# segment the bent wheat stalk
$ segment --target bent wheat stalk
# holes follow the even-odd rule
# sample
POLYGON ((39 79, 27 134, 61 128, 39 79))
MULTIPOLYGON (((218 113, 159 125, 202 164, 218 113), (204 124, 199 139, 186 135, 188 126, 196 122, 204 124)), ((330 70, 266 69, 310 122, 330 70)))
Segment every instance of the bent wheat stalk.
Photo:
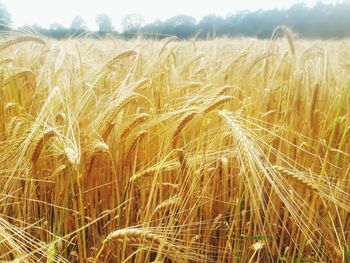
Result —
POLYGON ((185 255, 182 255, 183 251, 181 251, 179 247, 172 243, 168 241, 166 237, 159 234, 153 233, 146 229, 141 229, 131 228, 129 229, 125 229, 117 230, 109 234, 103 242, 102 246, 96 256, 93 262, 97 263, 99 258, 105 247, 107 243, 112 241, 125 244, 124 243, 131 245, 147 246, 151 249, 158 250, 161 246, 161 251, 165 256, 170 258, 174 262, 182 262, 177 259, 181 258, 185 255))
POLYGON ((216 99, 210 103, 207 107, 203 109, 203 113, 204 115, 208 113, 217 107, 234 99, 234 97, 232 96, 223 96, 216 99))
POLYGON ((177 144, 177 142, 179 135, 184 128, 194 117, 197 113, 195 110, 194 112, 190 112, 185 115, 184 116, 180 121, 173 134, 173 138, 172 143, 174 149, 176 148, 177 144))
POLYGON ((20 43, 27 42, 32 42, 44 45, 47 45, 45 41, 42 38, 34 36, 19 36, 19 37, 12 39, 9 40, 0 44, 0 51, 1 51, 7 48, 20 43))
POLYGON ((49 141, 51 139, 56 135, 57 135, 56 131, 54 129, 50 128, 43 133, 38 141, 35 146, 31 156, 31 161, 34 163, 36 163, 39 158, 45 143, 49 141))
POLYGON ((138 144, 144 137, 147 133, 147 131, 140 131, 136 136, 130 146, 128 150, 125 158, 125 162, 127 163, 131 162, 131 159, 132 155, 138 144))
POLYGON ((120 136, 121 139, 125 138, 127 134, 128 133, 136 127, 147 120, 150 116, 149 114, 143 113, 142 113, 131 122, 122 132, 120 136))

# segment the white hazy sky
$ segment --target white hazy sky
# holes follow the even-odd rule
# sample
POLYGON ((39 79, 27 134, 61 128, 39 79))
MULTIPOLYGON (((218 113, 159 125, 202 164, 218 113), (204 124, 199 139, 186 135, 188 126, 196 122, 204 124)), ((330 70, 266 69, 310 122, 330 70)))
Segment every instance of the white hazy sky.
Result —
MULTIPOLYGON (((121 1, 113 0, 1 0, 11 14, 15 26, 30 25, 37 24, 47 27, 51 24, 57 22, 65 26, 70 26, 72 19, 77 15, 81 15, 89 28, 96 29, 95 20, 96 14, 101 13, 105 13, 110 16, 115 27, 119 30, 122 17, 130 13, 139 13, 145 18, 146 22, 151 22, 158 18, 165 19, 178 14, 182 14, 193 15, 198 21, 203 15, 210 14, 225 15, 240 10, 247 9, 254 10, 261 9, 281 8, 288 7, 296 3, 303 2, 310 6, 315 4, 320 0, 264 0, 246 0, 242 1, 234 0, 150 0, 125 0, 121 1)), ((339 0, 324 0, 321 2, 328 3, 342 2, 339 0)))

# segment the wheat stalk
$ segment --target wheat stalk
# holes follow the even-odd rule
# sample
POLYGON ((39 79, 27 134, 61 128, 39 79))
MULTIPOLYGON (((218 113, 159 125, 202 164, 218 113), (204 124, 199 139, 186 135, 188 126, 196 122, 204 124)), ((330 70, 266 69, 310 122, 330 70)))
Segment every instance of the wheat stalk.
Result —
POLYGON ((164 201, 157 206, 154 211, 155 213, 159 211, 160 210, 162 210, 169 206, 172 207, 179 205, 180 201, 180 197, 179 196, 175 196, 173 197, 172 197, 164 201))
POLYGON ((133 93, 129 93, 129 94, 120 98, 112 108, 103 121, 103 125, 104 124, 101 132, 102 136, 102 138, 106 139, 110 133, 113 126, 114 126, 113 121, 120 110, 122 109, 134 99, 137 98, 137 94, 133 93))
POLYGON ((177 165, 171 164, 164 164, 160 166, 158 165, 154 166, 156 167, 151 167, 144 170, 135 174, 131 177, 129 181, 132 182, 133 182, 139 179, 144 178, 151 176, 156 173, 161 172, 165 172, 172 171, 178 169, 178 163, 177 165))
POLYGON ((126 244, 142 246, 147 246, 153 249, 157 249, 161 248, 161 253, 170 258, 174 262, 181 262, 176 258, 183 258, 184 256, 183 251, 177 246, 168 241, 166 237, 153 233, 146 229, 128 228, 130 229, 121 229, 110 233, 104 241, 102 246, 95 258, 96 263, 104 248, 107 242, 112 242, 110 241, 126 244))
POLYGON ((106 65, 105 66, 106 68, 110 68, 116 63, 123 59, 128 58, 128 57, 137 55, 137 52, 132 50, 127 50, 129 51, 125 51, 115 56, 115 57, 108 61, 106 65))
POLYGON ((178 37, 174 36, 170 36, 172 37, 167 38, 164 43, 161 49, 160 50, 159 55, 161 55, 164 51, 168 45, 170 43, 174 41, 178 40, 178 37))
POLYGON ((232 96, 224 96, 213 100, 209 105, 204 108, 202 112, 204 115, 208 113, 219 106, 230 101, 234 99, 234 97, 232 96))
POLYGON ((179 123, 175 129, 175 130, 172 137, 173 138, 172 141, 173 148, 175 149, 177 145, 177 142, 179 135, 184 128, 194 117, 197 113, 195 110, 194 112, 190 112, 184 115, 179 122, 179 123))
POLYGON ((132 155, 138 144, 145 136, 147 133, 147 131, 140 131, 135 137, 133 141, 130 145, 125 158, 125 162, 128 163, 132 160, 131 159, 132 155))
POLYGON ((15 38, 14 38, 0 44, 0 51, 1 51, 7 48, 20 43, 27 42, 32 42, 44 45, 47 45, 45 41, 42 39, 38 37, 34 36, 20 36, 15 38))
POLYGON ((34 163, 36 163, 39 158, 45 143, 47 142, 55 136, 57 135, 56 131, 54 129, 50 128, 49 128, 42 134, 37 142, 33 148, 34 149, 31 155, 31 161, 34 163))
POLYGON ((120 136, 121 139, 125 138, 127 134, 128 133, 129 133, 136 127, 144 122, 150 118, 150 115, 145 113, 142 113, 131 122, 122 132, 120 136))

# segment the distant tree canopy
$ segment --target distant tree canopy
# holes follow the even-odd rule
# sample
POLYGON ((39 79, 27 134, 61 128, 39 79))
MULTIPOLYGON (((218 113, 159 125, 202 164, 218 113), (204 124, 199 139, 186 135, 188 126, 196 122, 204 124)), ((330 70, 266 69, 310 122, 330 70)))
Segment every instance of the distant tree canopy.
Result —
POLYGON ((230 37, 242 36, 264 38, 270 38, 274 29, 281 25, 285 25, 289 27, 297 34, 301 37, 312 38, 339 38, 350 37, 350 0, 345 2, 333 4, 325 4, 320 2, 313 7, 309 7, 302 3, 296 4, 287 9, 258 10, 254 11, 245 10, 230 14, 225 17, 218 16, 213 14, 206 15, 197 23, 193 17, 182 15, 178 15, 163 21, 157 20, 140 28, 138 34, 152 37, 156 36, 161 37, 172 35, 182 38, 190 38, 195 36, 200 38, 223 37, 223 36, 230 37))
MULTIPOLYGON (((174 35, 183 39, 195 37, 204 39, 215 37, 231 37, 242 36, 264 38, 270 38, 273 31, 277 26, 283 25, 287 26, 300 37, 313 38, 341 38, 350 37, 350 1, 345 1, 341 3, 331 4, 325 4, 320 2, 313 7, 309 7, 302 3, 296 4, 287 9, 258 10, 254 11, 245 10, 229 14, 225 17, 218 16, 214 14, 208 14, 198 21, 193 17, 186 15, 178 15, 170 18, 164 21, 159 20, 146 24, 144 18, 138 14, 128 14, 121 19, 121 24, 122 32, 118 33, 113 27, 112 20, 107 14, 99 14, 96 16, 97 32, 92 32, 86 27, 85 22, 81 16, 76 16, 72 21, 70 28, 66 28, 56 23, 52 24, 48 29, 37 26, 32 26, 35 30, 46 36, 59 39, 71 37, 75 37, 87 34, 98 37, 108 34, 118 35, 127 38, 141 35, 145 37, 160 38, 174 35)), ((7 30, 11 25, 11 16, 4 5, 0 4, 0 30, 7 30)))
POLYGON ((122 28, 123 32, 137 32, 145 23, 145 21, 142 15, 138 14, 129 14, 125 16, 124 16, 121 23, 122 28))
POLYGON ((71 25, 71 29, 76 30, 87 30, 87 28, 85 24, 85 22, 81 16, 76 16, 72 21, 71 25))
POLYGON ((0 2, 0 30, 8 30, 11 24, 11 17, 10 13, 9 13, 4 5, 0 2))
POLYGON ((104 35, 107 33, 111 33, 114 29, 112 23, 112 22, 109 16, 105 14, 98 14, 96 17, 96 22, 99 28, 99 33, 100 35, 104 35))
POLYGON ((72 32, 73 36, 76 36, 83 35, 88 32, 88 29, 86 25, 85 26, 85 22, 81 16, 76 16, 72 21, 70 28, 70 30, 74 32, 72 32))
POLYGON ((209 15, 207 15, 202 18, 198 24, 197 28, 199 29, 198 33, 200 38, 210 37, 210 34, 213 38, 214 37, 218 34, 218 35, 222 35, 225 31, 226 27, 225 19, 221 17, 213 14, 209 15))

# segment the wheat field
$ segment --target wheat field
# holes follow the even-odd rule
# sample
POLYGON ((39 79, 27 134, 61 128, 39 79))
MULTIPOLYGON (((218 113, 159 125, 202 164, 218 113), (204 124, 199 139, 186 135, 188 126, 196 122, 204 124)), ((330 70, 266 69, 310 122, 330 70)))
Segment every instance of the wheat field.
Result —
POLYGON ((285 37, 268 40, 246 39, 227 39, 182 41, 174 38, 159 40, 136 39, 127 41, 114 39, 94 40, 90 39, 50 40, 31 35, 14 35, 2 41, 0 47, 0 262, 142 262, 164 263, 179 262, 350 262, 350 93, 350 40, 324 41, 295 40, 287 30, 282 27, 285 37))

